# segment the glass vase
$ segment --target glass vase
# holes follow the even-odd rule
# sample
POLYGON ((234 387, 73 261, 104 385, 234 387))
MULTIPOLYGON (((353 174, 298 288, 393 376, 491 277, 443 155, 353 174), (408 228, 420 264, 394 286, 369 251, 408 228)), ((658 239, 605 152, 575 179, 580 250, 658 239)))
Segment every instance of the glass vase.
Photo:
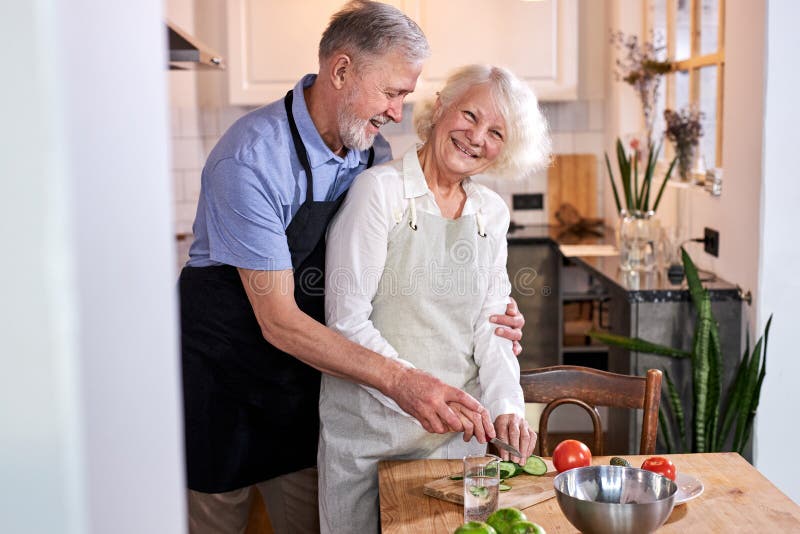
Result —
POLYGON ((692 144, 685 144, 679 146, 677 149, 678 162, 677 163, 677 168, 681 181, 686 182, 692 182, 692 174, 697 157, 697 146, 692 144))
POLYGON ((656 266, 656 253, 660 232, 660 224, 653 211, 643 212, 638 211, 628 212, 623 210, 620 214, 618 230, 618 244, 620 251, 620 266, 623 271, 652 271, 656 266))

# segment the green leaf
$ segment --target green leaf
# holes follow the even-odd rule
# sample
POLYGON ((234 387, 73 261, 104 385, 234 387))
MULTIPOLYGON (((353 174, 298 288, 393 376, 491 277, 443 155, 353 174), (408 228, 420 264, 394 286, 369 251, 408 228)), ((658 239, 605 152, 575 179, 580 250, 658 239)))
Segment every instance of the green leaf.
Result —
POLYGON ((731 432, 734 420, 738 414, 742 399, 736 392, 741 390, 745 381, 750 359, 749 336, 748 332, 745 350, 742 359, 738 365, 734 380, 728 391, 726 408, 722 418, 723 421, 720 432, 717 437, 717 450, 722 450, 731 432))
POLYGON ((741 395, 740 410, 737 415, 733 446, 734 450, 739 451, 744 447, 744 440, 746 425, 755 389, 756 389, 760 372, 761 356, 761 350, 763 339, 760 337, 756 344, 746 372, 746 378, 743 384, 734 394, 741 395))
POLYGON ((706 415, 707 426, 706 433, 708 437, 707 441, 709 452, 713 452, 719 450, 716 446, 717 441, 719 414, 720 416, 720 404, 722 375, 721 350, 718 325, 712 314, 712 320, 710 330, 708 396, 706 415))
POLYGON ((629 211, 633 211, 633 199, 631 195, 631 180, 630 167, 625 150, 619 137, 617 140, 617 150, 618 164, 620 169, 621 181, 626 201, 626 209, 629 211))
POLYGON ((652 211, 657 211, 662 196, 668 181, 669 180, 675 165, 677 161, 677 156, 672 161, 669 167, 664 179, 662 183, 655 201, 653 205, 652 211))
POLYGON ((631 338, 610 333, 592 330, 587 335, 605 344, 627 349, 631 351, 668 356, 675 358, 686 358, 691 357, 691 353, 681 350, 657 344, 638 338, 631 338))
POLYGON ((662 369, 667 387, 668 402, 674 416, 676 425, 678 429, 680 440, 681 452, 689 452, 686 430, 685 414, 679 393, 666 369, 662 369))
POLYGON ((694 426, 693 431, 694 452, 706 452, 706 422, 708 395, 709 353, 711 320, 710 298, 705 291, 698 311, 697 324, 696 328, 692 361, 693 375, 693 394, 694 405, 693 416, 694 426))
POLYGON ((762 362, 757 384, 752 394, 751 406, 748 411, 748 415, 742 438, 737 451, 741 454, 749 439, 753 423, 757 410, 759 402, 761 389, 766 372, 766 368, 767 346, 769 330, 771 325, 772 317, 771 314, 765 328, 763 349, 762 356, 762 362))
POLYGON ((665 410, 664 406, 661 406, 658 414, 659 424, 662 440, 669 455, 675 453, 675 446, 669 423, 665 415, 665 410))
POLYGON ((650 152, 648 158, 648 164, 645 175, 646 191, 644 205, 644 211, 649 211, 650 197, 653 176, 656 166, 658 157, 662 144, 661 140, 654 151, 653 148, 652 143, 649 143, 650 152))
POLYGON ((607 153, 605 153, 605 160, 608 171, 609 177, 611 184, 615 202, 617 210, 617 213, 620 213, 622 209, 616 184, 614 180, 614 176, 612 171, 609 159, 607 153))
POLYGON ((705 290, 702 285, 696 266, 689 255, 683 247, 681 247, 682 260, 691 298, 696 309, 700 309, 701 303, 705 290))

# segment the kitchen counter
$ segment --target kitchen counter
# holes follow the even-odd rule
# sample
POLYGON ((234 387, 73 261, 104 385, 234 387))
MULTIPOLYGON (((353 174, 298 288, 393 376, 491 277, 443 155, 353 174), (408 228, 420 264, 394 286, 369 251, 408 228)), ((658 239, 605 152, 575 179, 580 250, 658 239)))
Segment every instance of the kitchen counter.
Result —
MULTIPOLYGON (((621 269, 618 255, 610 256, 582 256, 565 256, 598 277, 607 285, 625 292, 630 302, 672 302, 689 301, 690 297, 685 279, 676 285, 670 282, 663 269, 655 269, 649 272, 628 272, 621 269)), ((564 232, 563 228, 545 225, 534 225, 521 227, 512 227, 508 234, 509 244, 543 244, 550 243, 559 247, 563 245, 606 245, 616 245, 615 230, 607 227, 603 227, 603 236, 589 235, 579 235, 564 232)), ((701 271, 701 278, 704 285, 709 291, 712 301, 731 300, 741 300, 740 290, 737 286, 717 277, 712 273, 701 271)))

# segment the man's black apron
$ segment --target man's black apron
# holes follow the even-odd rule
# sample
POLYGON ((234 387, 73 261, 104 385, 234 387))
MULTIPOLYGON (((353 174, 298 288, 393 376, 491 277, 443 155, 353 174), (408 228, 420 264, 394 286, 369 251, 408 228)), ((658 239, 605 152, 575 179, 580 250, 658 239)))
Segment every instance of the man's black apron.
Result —
MULTIPOLYGON (((179 281, 181 316, 187 475, 189 489, 208 493, 219 493, 243 487, 315 465, 319 427, 318 406, 320 375, 318 371, 274 347, 264 339, 236 267, 224 265, 208 267, 183 267, 179 281)), ((346 195, 332 201, 314 201, 312 175, 307 155, 292 114, 292 90, 284 99, 294 146, 307 177, 307 195, 286 231, 292 261, 296 303, 300 309, 316 320, 324 323, 324 293, 325 231, 346 195)), ((374 152, 371 148, 367 167, 373 164, 374 152)))

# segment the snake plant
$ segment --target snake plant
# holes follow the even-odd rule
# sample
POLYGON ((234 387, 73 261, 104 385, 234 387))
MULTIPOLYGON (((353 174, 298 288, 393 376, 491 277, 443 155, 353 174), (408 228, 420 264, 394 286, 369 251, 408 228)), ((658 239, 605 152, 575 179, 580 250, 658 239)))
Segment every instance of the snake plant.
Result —
POLYGON ((694 339, 691 352, 664 346, 636 338, 630 338, 597 331, 588 332, 590 336, 606 344, 638 352, 655 354, 673 358, 689 358, 691 362, 692 396, 690 406, 687 399, 682 400, 669 374, 664 369, 664 383, 659 418, 661 439, 668 452, 713 452, 730 450, 742 453, 749 440, 766 370, 767 343, 772 316, 768 319, 764 332, 751 352, 749 334, 743 356, 738 364, 734 379, 725 393, 725 404, 722 403, 722 358, 718 324, 713 315, 709 293, 701 284, 697 269, 687 252, 682 248, 682 258, 692 301, 697 313, 694 339), (691 429, 686 418, 687 412, 691 414, 691 429))

